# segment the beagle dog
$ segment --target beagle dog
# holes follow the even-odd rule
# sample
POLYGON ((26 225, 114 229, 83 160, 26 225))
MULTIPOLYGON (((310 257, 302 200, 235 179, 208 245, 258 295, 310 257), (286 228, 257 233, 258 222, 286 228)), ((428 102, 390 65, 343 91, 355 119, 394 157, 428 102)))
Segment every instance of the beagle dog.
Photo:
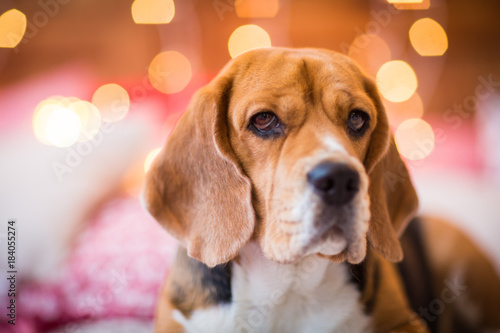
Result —
POLYGON ((417 208, 417 197, 405 165, 398 154, 376 85, 346 56, 328 50, 271 48, 249 51, 232 60, 212 82, 198 91, 148 172, 142 198, 145 207, 181 244, 159 300, 156 316, 156 332, 383 332, 474 331, 500 328, 500 282, 490 262, 458 231, 439 221, 417 220, 406 228, 417 208), (414 262, 402 261, 404 250, 414 262))

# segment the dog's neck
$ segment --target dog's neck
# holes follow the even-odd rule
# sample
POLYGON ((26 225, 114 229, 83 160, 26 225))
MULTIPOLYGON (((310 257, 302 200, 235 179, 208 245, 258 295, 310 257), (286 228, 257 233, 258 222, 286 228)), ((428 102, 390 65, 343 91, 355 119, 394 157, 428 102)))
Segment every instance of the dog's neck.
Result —
POLYGON ((311 255, 294 264, 279 264, 266 259, 257 243, 250 242, 242 249, 237 261, 232 262, 232 275, 231 279, 232 303, 218 307, 195 311, 189 320, 181 318, 190 333, 198 328, 208 331, 207 327, 213 325, 216 331, 227 332, 368 332, 370 324, 369 317, 364 314, 359 298, 360 294, 355 285, 351 283, 347 265, 334 263, 315 255, 311 255))
POLYGON ((350 283, 350 279, 347 265, 333 263, 316 255, 311 255, 294 264, 278 264, 265 258, 257 244, 249 243, 241 250, 238 264, 233 265, 233 293, 234 304, 239 304, 240 319, 253 331, 286 332, 316 332, 338 330, 344 327, 352 331, 366 331, 369 321, 365 315, 359 302, 359 292, 354 284, 350 283), (325 328, 325 323, 331 325, 325 328))

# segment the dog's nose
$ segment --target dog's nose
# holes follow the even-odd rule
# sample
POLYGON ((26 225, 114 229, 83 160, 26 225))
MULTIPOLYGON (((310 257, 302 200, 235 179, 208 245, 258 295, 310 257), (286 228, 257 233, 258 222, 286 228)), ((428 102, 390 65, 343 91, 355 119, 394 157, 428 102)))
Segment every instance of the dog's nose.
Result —
POLYGON ((344 163, 327 162, 321 163, 312 169, 307 175, 308 182, 313 186, 315 191, 326 203, 334 205, 341 205, 350 202, 359 189, 359 174, 344 163))

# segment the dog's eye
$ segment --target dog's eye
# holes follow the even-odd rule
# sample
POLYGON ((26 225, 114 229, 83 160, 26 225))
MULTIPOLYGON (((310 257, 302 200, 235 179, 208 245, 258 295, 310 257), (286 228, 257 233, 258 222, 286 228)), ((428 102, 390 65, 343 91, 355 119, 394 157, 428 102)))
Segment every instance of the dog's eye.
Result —
POLYGON ((365 112, 358 110, 354 110, 349 113, 348 120, 348 126, 350 130, 357 134, 362 132, 369 118, 369 117, 365 112))
POLYGON ((267 133, 280 126, 280 123, 277 117, 274 113, 266 111, 267 112, 261 112, 255 115, 251 118, 251 125, 260 132, 265 133, 267 133))

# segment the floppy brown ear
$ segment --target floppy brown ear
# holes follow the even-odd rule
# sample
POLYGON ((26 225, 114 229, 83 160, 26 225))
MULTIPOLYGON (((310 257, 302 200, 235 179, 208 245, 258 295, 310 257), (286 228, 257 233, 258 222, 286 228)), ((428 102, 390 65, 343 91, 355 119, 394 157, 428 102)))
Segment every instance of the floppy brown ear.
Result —
POLYGON ((381 255, 394 263, 403 259, 403 252, 398 238, 402 233, 410 219, 416 211, 418 206, 418 199, 408 171, 397 150, 394 140, 390 132, 387 116, 376 87, 373 81, 366 79, 365 89, 372 99, 377 109, 377 125, 371 136, 369 150, 364 163, 370 180, 369 190, 371 218, 368 234, 368 240, 372 247, 381 255))
POLYGON ((237 255, 238 251, 250 238, 253 232, 255 221, 254 212, 251 201, 251 183, 242 171, 229 143, 227 123, 229 98, 233 79, 228 75, 218 78, 195 94, 187 110, 183 115, 147 174, 143 194, 144 204, 153 217, 186 247, 189 255, 211 267, 228 261, 237 255))

